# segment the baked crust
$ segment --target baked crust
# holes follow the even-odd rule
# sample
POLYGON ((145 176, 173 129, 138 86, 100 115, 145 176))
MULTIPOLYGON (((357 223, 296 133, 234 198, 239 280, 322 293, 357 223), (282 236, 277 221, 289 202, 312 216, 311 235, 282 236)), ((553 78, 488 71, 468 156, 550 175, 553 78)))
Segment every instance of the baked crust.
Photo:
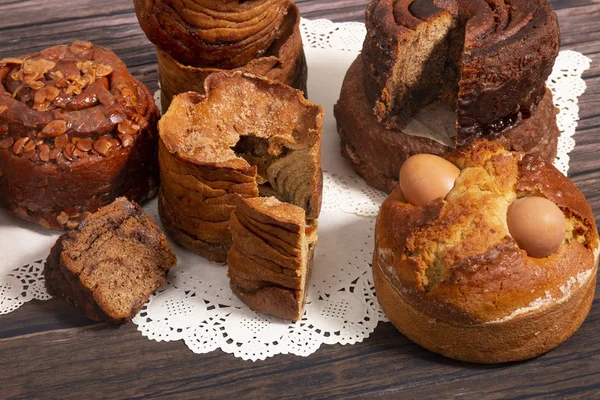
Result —
POLYGON ((362 52, 365 64, 365 78, 366 90, 377 118, 388 128, 403 129, 414 113, 440 95, 444 96, 444 86, 459 95, 453 101, 457 107, 458 145, 482 137, 494 136, 508 127, 518 124, 521 118, 534 112, 545 91, 545 82, 551 72, 559 47, 559 32, 557 18, 545 0, 525 0, 488 2, 478 0, 460 1, 450 0, 373 0, 367 8, 366 17, 367 35, 362 52), (420 75, 414 68, 421 65, 425 68, 420 75), (397 69, 405 65, 407 72, 398 73, 397 69))
MULTIPOLYGON (((262 51, 247 59, 241 64, 232 65, 228 63, 200 59, 191 61, 186 58, 177 58, 177 54, 170 52, 171 47, 166 47, 159 42, 152 40, 156 45, 161 93, 162 110, 167 110, 174 96, 178 94, 190 91, 204 93, 204 81, 209 74, 225 70, 237 70, 265 77, 288 85, 307 93, 307 67, 300 30, 300 14, 296 4, 286 2, 286 10, 280 24, 272 30, 276 35, 273 42, 262 51)), ((190 55, 201 55, 207 53, 197 53, 191 52, 190 55)), ((153 35, 146 31, 151 41, 153 35)))
MULTIPOLYGON (((351 66, 346 75, 338 102, 334 108, 338 132, 342 140, 342 154, 350 161, 353 168, 371 185, 380 190, 391 192, 398 184, 398 174, 401 166, 408 157, 416 154, 427 153, 444 156, 450 153, 452 149, 430 139, 403 134, 402 131, 387 129, 377 122, 365 93, 363 82, 363 65, 360 55, 351 66)), ((544 97, 533 114, 515 127, 500 134, 495 140, 509 150, 538 154, 544 159, 550 161, 556 157, 559 132, 556 122, 557 109, 553 104, 551 92, 547 90, 544 97)))
POLYGON ((119 324, 129 321, 136 315, 152 293, 159 287, 166 284, 167 271, 176 264, 176 257, 171 251, 164 235, 139 206, 120 197, 109 205, 86 217, 76 229, 60 236, 46 261, 44 269, 45 284, 49 293, 53 296, 61 297, 78 308, 87 317, 93 320, 119 324))
POLYGON ((230 228, 234 244, 228 254, 228 274, 232 291, 246 304, 255 311, 279 318, 291 320, 300 320, 303 315, 317 237, 312 226, 307 228, 304 210, 296 206, 281 202, 274 198, 264 198, 242 199, 241 197, 236 200, 236 207, 231 216, 230 228))
POLYGON ((230 69, 242 66, 265 53, 280 34, 279 29, 289 9, 290 0, 251 0, 241 2, 237 0, 135 0, 134 4, 140 25, 152 43, 184 64, 197 67, 208 66, 230 69))
POLYGON ((320 213, 322 190, 322 174, 320 162, 323 109, 305 100, 301 92, 280 83, 237 71, 213 74, 206 79, 205 95, 190 92, 175 97, 171 106, 159 123, 160 136, 159 157, 162 184, 159 198, 160 214, 168 233, 181 245, 214 262, 223 263, 227 260, 224 255, 231 245, 229 221, 237 196, 256 197, 260 194, 271 195, 305 210, 308 223, 316 221, 320 213))
POLYGON ((52 47, 31 55, 0 61, 0 132, 0 201, 3 206, 19 217, 39 224, 48 229, 73 229, 86 215, 122 196, 140 202, 155 195, 158 183, 156 123, 158 119, 158 112, 151 94, 143 84, 129 74, 124 63, 110 50, 80 40, 72 44, 52 47))
POLYGON ((424 207, 416 207, 407 203, 399 189, 394 190, 382 206, 377 222, 373 265, 377 295, 386 314, 399 330, 412 340, 431 350, 459 360, 489 363, 513 361, 534 357, 552 349, 565 340, 580 326, 588 312, 594 294, 598 259, 598 233, 590 207, 577 187, 550 164, 536 156, 508 152, 496 143, 481 141, 450 155, 448 159, 462 171, 446 200, 439 199, 424 207), (509 235, 505 213, 514 200, 528 196, 542 196, 552 201, 564 212, 568 228, 564 242, 556 253, 544 259, 530 258, 509 235))

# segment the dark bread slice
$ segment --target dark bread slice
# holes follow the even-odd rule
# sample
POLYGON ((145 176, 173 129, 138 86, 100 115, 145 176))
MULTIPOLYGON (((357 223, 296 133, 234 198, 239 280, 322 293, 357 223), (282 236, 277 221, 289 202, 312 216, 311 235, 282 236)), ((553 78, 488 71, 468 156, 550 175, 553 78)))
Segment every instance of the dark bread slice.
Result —
POLYGON ((51 295, 62 298, 79 308, 84 315, 93 320, 119 324, 129 321, 134 317, 155 290, 166 283, 167 271, 176 264, 176 257, 172 252, 164 235, 157 226, 138 205, 123 198, 119 198, 111 204, 86 217, 75 230, 64 234, 58 239, 45 263, 44 273, 47 290, 51 295))

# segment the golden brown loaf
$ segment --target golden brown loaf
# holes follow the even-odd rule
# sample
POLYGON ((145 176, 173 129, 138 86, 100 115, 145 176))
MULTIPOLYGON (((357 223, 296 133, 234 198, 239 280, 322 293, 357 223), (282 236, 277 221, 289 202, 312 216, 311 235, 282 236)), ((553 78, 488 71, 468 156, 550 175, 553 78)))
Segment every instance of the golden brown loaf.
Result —
POLYGON ((285 85, 241 72, 220 72, 207 77, 204 95, 190 92, 175 97, 171 106, 159 123, 160 138, 159 153, 161 184, 159 195, 159 211, 166 230, 173 239, 183 246, 214 262, 225 263, 231 243, 229 220, 237 197, 275 196, 281 201, 295 205, 305 210, 308 224, 315 224, 320 212, 322 188, 322 174, 320 162, 323 109, 307 101, 300 92, 285 85))
MULTIPOLYGON (((398 186, 398 172, 406 159, 415 154, 428 153, 443 156, 450 153, 453 149, 431 139, 405 134, 400 130, 387 129, 377 121, 365 92, 362 78, 363 72, 363 63, 360 56, 352 64, 346 75, 338 102, 334 108, 338 132, 342 140, 342 153, 350 161, 352 166, 369 184, 382 191, 390 192, 398 186)), ((556 123, 557 110, 553 104, 551 92, 547 90, 533 115, 509 131, 502 133, 494 139, 509 150, 538 154, 547 161, 554 160, 557 152, 558 137, 561 135, 556 123)))
POLYGON ((212 73, 224 70, 240 70, 287 84, 306 93, 307 69, 300 31, 300 14, 296 5, 288 0, 216 1, 196 0, 176 1, 168 0, 136 0, 135 5, 140 23, 148 37, 157 47, 158 65, 160 78, 163 110, 167 109, 175 95, 189 91, 204 93, 204 79, 212 73))
POLYGON ((82 41, 77 41, 69 45, 55 46, 34 54, 0 61, 0 203, 18 216, 52 229, 73 229, 86 215, 122 195, 139 202, 155 195, 158 184, 156 123, 159 115, 151 94, 143 84, 129 74, 124 63, 110 50, 82 41))
POLYGON ((75 230, 63 234, 57 241, 45 263, 44 274, 46 286, 51 295, 61 297, 76 306, 87 317, 94 320, 118 324, 126 322, 133 318, 155 290, 166 283, 167 271, 176 264, 176 259, 164 235, 156 225, 143 211, 139 206, 120 197, 109 205, 86 217, 75 230))
POLYGON ((550 164, 533 155, 509 152, 493 142, 479 141, 449 156, 449 160, 462 171, 455 185, 446 198, 433 201, 426 206, 416 207, 407 203, 400 189, 396 189, 383 204, 377 221, 373 269, 377 296, 388 318, 407 337, 430 350, 449 357, 472 362, 491 363, 521 360, 537 356, 557 346, 573 334, 585 319, 594 297, 599 248, 597 228, 590 207, 576 186, 550 164), (507 225, 507 209, 518 199, 531 196, 543 197, 556 204, 564 215, 567 228, 563 243, 555 253, 545 258, 533 258, 520 248, 510 234, 507 225))
POLYGON ((304 209, 282 202, 273 197, 245 199, 238 197, 235 203, 236 207, 231 216, 230 227, 233 243, 228 255, 228 274, 233 292, 254 311, 289 320, 300 320, 303 315, 316 241, 316 226, 307 226, 304 209))

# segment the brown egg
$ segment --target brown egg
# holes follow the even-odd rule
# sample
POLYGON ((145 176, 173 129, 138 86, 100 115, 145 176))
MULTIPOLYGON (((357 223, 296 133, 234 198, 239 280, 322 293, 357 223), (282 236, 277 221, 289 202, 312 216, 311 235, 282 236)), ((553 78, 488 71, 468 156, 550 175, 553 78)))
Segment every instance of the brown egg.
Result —
POLYGON ((460 170, 450 162, 438 156, 427 154, 419 154, 409 158, 402 166, 400 172, 400 187, 404 195, 408 202, 415 206, 423 206, 438 198, 445 198, 454 186, 456 180, 460 174, 460 170))
POLYGON ((564 239, 566 231, 566 224, 563 212, 560 209, 555 203, 542 197, 533 196, 522 198, 516 201, 508 208, 507 219, 508 226, 510 233, 521 249, 525 250, 529 256, 537 258, 544 258, 549 256, 557 251, 561 245, 564 239))

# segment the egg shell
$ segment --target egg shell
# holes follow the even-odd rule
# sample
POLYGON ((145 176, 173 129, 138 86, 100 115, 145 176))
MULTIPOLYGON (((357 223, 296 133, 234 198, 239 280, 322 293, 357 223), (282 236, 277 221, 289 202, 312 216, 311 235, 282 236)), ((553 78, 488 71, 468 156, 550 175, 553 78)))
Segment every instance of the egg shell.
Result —
POLYGON ((549 256, 556 252, 564 241, 566 230, 566 224, 564 214, 555 203, 545 198, 536 196, 532 196, 519 199, 509 206, 507 216, 507 222, 510 233, 521 249, 525 250, 530 257, 539 258, 544 258, 549 256))
POLYGON ((424 206, 436 199, 441 198, 445 198, 454 186, 456 180, 460 174, 461 170, 448 161, 438 156, 427 154, 420 154, 411 157, 405 161, 400 170, 400 187, 405 197, 409 203, 415 206, 424 206))

